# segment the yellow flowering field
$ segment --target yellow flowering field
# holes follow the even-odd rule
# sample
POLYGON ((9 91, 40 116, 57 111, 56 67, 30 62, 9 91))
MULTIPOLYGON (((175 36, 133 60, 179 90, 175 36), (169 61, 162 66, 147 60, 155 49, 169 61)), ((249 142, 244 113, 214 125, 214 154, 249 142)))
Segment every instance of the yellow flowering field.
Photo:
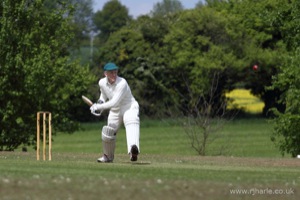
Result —
POLYGON ((226 97, 230 98, 233 100, 228 106, 229 110, 231 108, 242 108, 245 112, 254 113, 261 113, 263 109, 264 105, 264 104, 259 98, 255 96, 250 93, 250 90, 242 89, 236 89, 226 94, 226 97))

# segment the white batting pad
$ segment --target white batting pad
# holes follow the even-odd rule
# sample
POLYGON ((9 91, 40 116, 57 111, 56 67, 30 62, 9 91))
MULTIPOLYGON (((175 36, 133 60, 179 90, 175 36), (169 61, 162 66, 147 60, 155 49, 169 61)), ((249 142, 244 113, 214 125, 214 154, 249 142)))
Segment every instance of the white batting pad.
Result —
POLYGON ((124 126, 125 124, 127 143, 128 152, 129 154, 132 146, 132 145, 136 145, 140 151, 139 141, 140 137, 140 127, 139 110, 139 106, 137 103, 132 105, 131 109, 125 112, 124 117, 124 126))
POLYGON ((104 126, 102 129, 102 136, 103 154, 105 154, 106 155, 108 159, 112 161, 114 159, 114 155, 116 140, 116 133, 115 129, 112 128, 108 126, 104 126))
POLYGON ((137 145, 137 146, 140 152, 139 142, 140 134, 140 128, 139 123, 128 123, 128 125, 127 123, 125 127, 126 129, 126 134, 127 144, 128 152, 129 154, 132 146, 133 145, 137 145))

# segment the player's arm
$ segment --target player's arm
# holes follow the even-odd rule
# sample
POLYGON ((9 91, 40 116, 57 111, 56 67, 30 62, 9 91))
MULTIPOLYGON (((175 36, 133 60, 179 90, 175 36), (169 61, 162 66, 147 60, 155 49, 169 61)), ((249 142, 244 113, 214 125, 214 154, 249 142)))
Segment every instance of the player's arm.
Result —
POLYGON ((119 105, 121 101, 129 90, 128 87, 127 82, 125 81, 118 85, 117 86, 115 90, 113 98, 106 102, 101 104, 95 104, 93 108, 93 109, 100 110, 104 110, 109 109, 115 107, 119 105))
POLYGON ((116 90, 114 95, 113 98, 106 102, 100 105, 99 109, 102 110, 104 110, 112 108, 118 106, 126 94, 126 93, 128 90, 127 84, 125 83, 126 84, 121 84, 116 87, 116 90))
POLYGON ((107 98, 103 91, 100 89, 100 96, 97 102, 99 104, 105 103, 107 99, 107 98))

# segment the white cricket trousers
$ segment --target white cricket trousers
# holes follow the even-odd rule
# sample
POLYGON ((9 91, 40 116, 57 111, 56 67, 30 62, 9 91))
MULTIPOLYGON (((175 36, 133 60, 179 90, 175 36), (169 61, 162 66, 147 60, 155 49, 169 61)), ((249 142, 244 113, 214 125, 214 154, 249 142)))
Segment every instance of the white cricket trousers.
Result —
POLYGON ((127 151, 129 154, 132 146, 132 145, 136 145, 140 152, 139 138, 140 140, 140 127, 139 108, 139 104, 135 101, 130 104, 123 106, 118 110, 111 109, 109 113, 108 119, 108 123, 107 125, 115 129, 117 133, 119 129, 122 124, 123 122, 125 127, 126 132, 127 146, 127 151))

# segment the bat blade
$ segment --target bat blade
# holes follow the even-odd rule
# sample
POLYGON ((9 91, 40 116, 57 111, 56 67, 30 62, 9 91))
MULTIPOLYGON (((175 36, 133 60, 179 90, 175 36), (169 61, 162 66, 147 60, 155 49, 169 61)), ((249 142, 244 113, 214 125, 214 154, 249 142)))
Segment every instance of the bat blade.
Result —
POLYGON ((87 105, 92 106, 93 104, 93 103, 90 99, 83 95, 82 94, 82 99, 87 105))

